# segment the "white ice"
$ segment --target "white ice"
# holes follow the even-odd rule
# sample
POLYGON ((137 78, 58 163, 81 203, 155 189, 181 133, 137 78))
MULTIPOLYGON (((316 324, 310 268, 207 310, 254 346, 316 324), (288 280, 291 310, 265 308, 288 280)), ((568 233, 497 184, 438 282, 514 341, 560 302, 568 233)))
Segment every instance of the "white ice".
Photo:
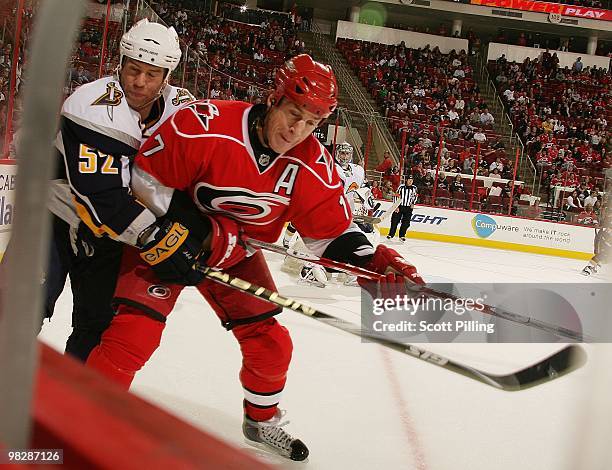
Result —
MULTIPOLYGON (((528 469, 541 470, 569 469, 575 438, 581 432, 576 421, 587 395, 585 386, 590 364, 554 381, 521 392, 504 392, 378 345, 361 343, 359 338, 288 310, 277 318, 290 330, 294 344, 294 354, 281 406, 288 411, 289 431, 306 442, 311 452, 307 463, 296 463, 263 454, 264 459, 282 468, 337 469, 504 470, 528 469)), ((215 315, 195 289, 187 289, 169 318, 160 348, 133 382, 132 391, 192 423, 258 455, 244 442, 241 431, 242 413, 242 393, 238 378, 241 357, 233 336, 221 327, 215 315)), ((587 279, 579 274, 585 261, 410 239, 404 244, 392 242, 392 246, 416 265, 428 281, 446 279, 458 282, 602 282, 597 278, 587 279)), ((508 372, 523 367, 562 347, 557 344, 426 344, 427 349, 492 372, 508 372)), ((359 323, 360 289, 352 287, 329 286, 324 289, 298 284, 280 269, 281 255, 266 254, 280 293, 302 300, 324 311, 359 323)), ((68 286, 58 303, 54 320, 44 326, 41 339, 62 351, 70 328, 71 299, 68 286)))

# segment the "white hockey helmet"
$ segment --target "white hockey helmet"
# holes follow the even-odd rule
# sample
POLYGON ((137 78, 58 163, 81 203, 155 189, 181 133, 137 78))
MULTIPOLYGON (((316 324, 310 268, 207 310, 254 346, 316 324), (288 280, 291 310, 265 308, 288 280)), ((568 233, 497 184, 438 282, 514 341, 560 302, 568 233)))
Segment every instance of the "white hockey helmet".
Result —
POLYGON ((170 73, 177 67, 181 57, 181 52, 178 35, 173 27, 166 28, 164 25, 158 23, 150 22, 146 18, 139 21, 133 26, 122 36, 120 44, 120 68, 123 63, 124 57, 128 57, 145 63, 167 69, 170 73))
POLYGON ((353 146, 347 142, 343 142, 336 145, 335 157, 338 164, 343 168, 347 168, 348 164, 352 162, 353 156, 353 146))

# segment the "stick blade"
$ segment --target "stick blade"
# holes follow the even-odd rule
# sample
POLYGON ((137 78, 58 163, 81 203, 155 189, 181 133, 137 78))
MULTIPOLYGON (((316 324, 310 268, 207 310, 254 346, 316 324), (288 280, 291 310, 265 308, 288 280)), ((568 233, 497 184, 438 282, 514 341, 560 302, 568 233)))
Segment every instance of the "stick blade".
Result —
POLYGON ((540 384, 554 380, 567 374, 583 366, 587 360, 587 355, 585 350, 581 347, 577 345, 569 345, 564 348, 539 362, 528 367, 511 374, 501 375, 486 374, 488 379, 497 384, 498 388, 508 391, 518 391, 527 389, 540 384))

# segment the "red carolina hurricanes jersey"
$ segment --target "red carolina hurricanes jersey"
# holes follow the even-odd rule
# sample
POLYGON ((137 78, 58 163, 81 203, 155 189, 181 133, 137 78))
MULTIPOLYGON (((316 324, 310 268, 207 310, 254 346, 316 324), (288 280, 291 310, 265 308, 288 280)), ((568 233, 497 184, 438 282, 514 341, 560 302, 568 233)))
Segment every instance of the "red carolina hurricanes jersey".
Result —
POLYGON ((243 102, 207 100, 195 102, 182 108, 163 124, 143 145, 137 155, 133 173, 132 188, 136 196, 159 217, 166 213, 174 190, 187 191, 200 209, 206 213, 222 213, 241 222, 247 236, 272 243, 280 236, 285 222, 290 220, 303 237, 321 240, 335 238, 345 232, 351 223, 351 213, 333 159, 313 135, 283 155, 276 155, 261 145, 254 132, 255 116, 261 115, 263 109, 243 102))

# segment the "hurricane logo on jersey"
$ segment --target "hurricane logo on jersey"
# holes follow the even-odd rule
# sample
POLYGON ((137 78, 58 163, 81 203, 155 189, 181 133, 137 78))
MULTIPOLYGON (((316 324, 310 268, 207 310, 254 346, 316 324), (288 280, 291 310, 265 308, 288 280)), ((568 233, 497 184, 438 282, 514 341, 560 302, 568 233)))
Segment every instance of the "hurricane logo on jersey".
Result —
POLYGON ((265 225, 277 219, 289 205, 290 199, 282 196, 270 193, 259 193, 238 187, 218 187, 205 183, 197 183, 195 190, 195 197, 196 203, 201 210, 207 212, 221 212, 243 222, 255 225, 265 225))
POLYGON ((199 101, 191 104, 187 106, 199 119, 205 131, 208 132, 209 128, 210 121, 219 116, 220 114, 217 106, 207 101, 199 101))

